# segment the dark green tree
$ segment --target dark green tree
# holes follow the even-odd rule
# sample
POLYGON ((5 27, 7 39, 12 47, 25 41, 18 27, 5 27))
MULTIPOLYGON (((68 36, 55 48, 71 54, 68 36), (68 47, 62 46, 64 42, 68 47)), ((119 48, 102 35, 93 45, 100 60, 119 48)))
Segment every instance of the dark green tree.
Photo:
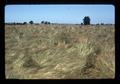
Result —
POLYGON ((101 25, 104 25, 104 23, 101 23, 101 25))
POLYGON ((33 24, 35 22, 31 21, 30 20, 29 24, 33 24))
POLYGON ((23 22, 23 25, 27 24, 27 22, 23 22))
POLYGON ((83 20, 84 25, 90 25, 90 17, 89 16, 85 16, 83 20))
POLYGON ((44 24, 46 22, 42 21, 41 20, 41 24, 44 24))
POLYGON ((83 25, 83 23, 80 24, 83 25))
POLYGON ((48 24, 47 20, 46 22, 45 20, 44 24, 48 24))

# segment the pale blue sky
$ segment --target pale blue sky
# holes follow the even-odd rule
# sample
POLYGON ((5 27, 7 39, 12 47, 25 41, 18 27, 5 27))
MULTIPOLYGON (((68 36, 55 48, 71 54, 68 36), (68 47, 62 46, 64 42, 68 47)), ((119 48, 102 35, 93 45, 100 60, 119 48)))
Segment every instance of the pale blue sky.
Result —
POLYGON ((92 24, 101 23, 113 23, 114 25, 115 21, 115 9, 113 5, 80 5, 82 4, 78 5, 79 4, 75 5, 71 4, 73 5, 68 4, 70 5, 66 5, 60 4, 62 5, 56 4, 57 5, 53 4, 55 5, 9 5, 5 6, 5 22, 30 22, 28 21, 32 20, 37 23, 39 23, 43 20, 45 21, 49 21, 55 23, 73 23, 78 24, 82 22, 83 22, 84 15, 85 16, 89 16, 91 18, 91 22, 92 24))

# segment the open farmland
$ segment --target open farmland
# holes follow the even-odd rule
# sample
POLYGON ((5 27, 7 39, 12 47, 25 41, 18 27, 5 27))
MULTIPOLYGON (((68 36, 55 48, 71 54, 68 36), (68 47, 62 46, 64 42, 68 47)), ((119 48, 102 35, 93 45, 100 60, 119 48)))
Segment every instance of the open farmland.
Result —
POLYGON ((99 79, 114 78, 115 76, 115 30, 114 25, 88 25, 84 26, 78 25, 46 25, 42 24, 36 25, 32 24, 34 25, 5 25, 5 74, 7 79, 13 79, 11 78, 18 79, 94 79, 99 79))

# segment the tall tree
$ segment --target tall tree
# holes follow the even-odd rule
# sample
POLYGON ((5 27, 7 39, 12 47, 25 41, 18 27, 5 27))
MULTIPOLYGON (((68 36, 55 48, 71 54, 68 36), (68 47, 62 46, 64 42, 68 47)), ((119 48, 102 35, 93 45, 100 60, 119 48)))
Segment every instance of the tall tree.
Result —
POLYGON ((85 16, 83 20, 84 25, 90 25, 90 17, 89 16, 85 16))

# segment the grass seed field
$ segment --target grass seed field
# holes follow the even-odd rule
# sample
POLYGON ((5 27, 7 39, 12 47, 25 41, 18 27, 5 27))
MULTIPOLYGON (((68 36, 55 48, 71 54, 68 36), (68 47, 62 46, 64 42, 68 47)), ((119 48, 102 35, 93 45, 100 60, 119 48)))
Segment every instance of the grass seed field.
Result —
POLYGON ((115 30, 114 25, 58 25, 47 25, 41 24, 37 25, 33 25, 27 24, 29 25, 5 25, 5 74, 7 79, 99 79, 114 78, 115 76, 115 30))

